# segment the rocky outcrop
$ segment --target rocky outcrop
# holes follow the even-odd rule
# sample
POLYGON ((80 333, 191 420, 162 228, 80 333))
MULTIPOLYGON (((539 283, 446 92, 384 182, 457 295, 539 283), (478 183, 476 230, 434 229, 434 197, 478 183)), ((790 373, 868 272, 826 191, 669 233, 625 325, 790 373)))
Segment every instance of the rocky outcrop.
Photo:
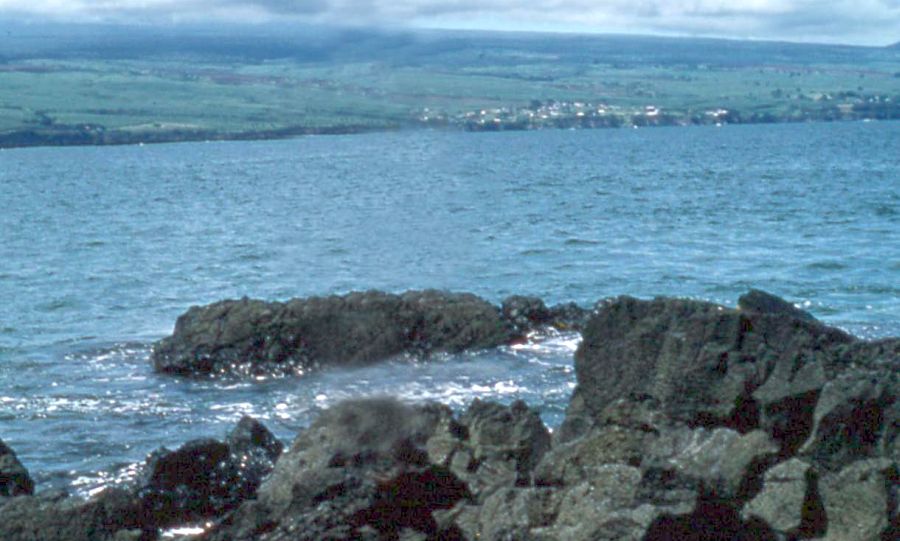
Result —
POLYGON ((33 494, 34 490, 34 483, 25 467, 21 464, 16 455, 1 439, 0 442, 0 502, 2 498, 33 494))
POLYGON ((374 291, 337 296, 297 299, 284 303, 252 300, 224 301, 203 307, 194 307, 178 318, 173 335, 156 343, 152 356, 156 371, 185 375, 265 373, 270 374, 303 372, 324 365, 332 366, 372 362, 403 354, 426 356, 435 353, 488 348, 510 343, 516 335, 512 325, 502 317, 499 308, 473 295, 428 290, 396 295, 374 291))
POLYGON ((539 332, 547 328, 551 328, 561 331, 580 331, 586 324, 590 316, 591 312, 573 303, 568 303, 547 307, 543 300, 537 297, 516 295, 505 298, 500 306, 503 317, 511 323, 520 334, 526 334, 530 332, 539 332))
POLYGON ((56 493, 45 493, 15 498, 0 507, 0 539, 7 541, 143 541, 157 538, 156 530, 145 524, 139 499, 132 493, 123 489, 109 488, 87 501, 56 493))
POLYGON ((279 461, 271 477, 260 488, 257 500, 245 505, 206 535, 207 539, 235 540, 394 539, 406 535, 437 536, 440 531, 433 512, 452 507, 456 502, 472 497, 466 486, 446 465, 430 462, 426 442, 443 427, 453 425, 451 411, 441 406, 412 407, 386 398, 342 403, 325 412, 306 430, 301 433, 279 461))
POLYGON ((507 345, 523 339, 526 334, 550 328, 558 330, 581 330, 591 312, 572 303, 549 307, 535 297, 514 296, 507 298, 499 308, 471 294, 426 290, 395 295, 376 291, 351 293, 346 295, 291 300, 285 303, 245 299, 223 301, 203 307, 194 307, 178 318, 173 335, 157 343, 151 356, 156 371, 190 376, 226 374, 242 375, 302 373, 319 367, 369 363, 405 354, 423 357, 442 352, 452 353, 507 345))
MULTIPOLYGON (((476 400, 459 415, 438 404, 410 405, 387 398, 348 401, 330 408, 298 436, 286 453, 262 426, 245 419, 225 441, 199 440, 150 458, 137 492, 107 491, 85 503, 21 495, 0 507, 0 539, 150 539, 159 526, 202 520, 213 524, 200 540, 273 541, 334 539, 509 540, 697 540, 894 540, 900 524, 900 403, 900 339, 866 342, 824 325, 787 302, 757 290, 740 299, 737 310, 692 300, 616 298, 602 303, 589 320, 575 360, 578 381, 563 425, 552 438, 536 411, 519 401, 506 405, 476 400), (47 524, 72 537, 42 531, 41 513, 48 514, 47 524)), ((546 308, 532 299, 519 299, 492 313, 507 334, 547 322, 546 308)), ((485 328, 427 319, 418 332, 428 334, 419 351, 440 351, 438 344, 467 344, 485 328)), ((342 309, 327 325, 359 331, 351 339, 372 344, 371 321, 383 321, 383 307, 365 313, 357 328, 342 309)), ((219 332, 229 336, 228 344, 242 344, 243 324, 229 323, 229 309, 254 312, 261 306, 199 309, 224 310, 219 332)), ((321 301, 364 306, 363 299, 395 306, 390 295, 321 301)), ((265 329, 275 329, 285 314, 262 316, 265 329)), ((194 314, 212 329, 214 317, 194 314)), ((392 334, 379 344, 395 344, 392 334)))
POLYGON ((224 441, 210 439, 189 441, 175 451, 160 449, 149 456, 138 479, 127 486, 107 488, 88 500, 69 496, 59 492, 49 492, 13 498, 0 507, 0 539, 7 541, 142 541, 156 539, 161 528, 201 522, 219 517, 236 508, 244 501, 255 497, 258 487, 270 472, 281 453, 283 446, 262 424, 245 416, 224 441))
POLYGON ((211 438, 189 441, 175 451, 169 451, 164 448, 152 453, 148 458, 137 489, 145 524, 160 527, 196 522, 219 516, 236 507, 243 501, 254 497, 261 482, 271 472, 284 447, 263 425, 251 418, 245 416, 223 442, 211 438))
POLYGON ((488 506, 494 494, 512 487, 531 486, 531 471, 550 446, 550 434, 535 412, 519 401, 509 406, 479 401, 457 418, 446 406, 434 405, 411 406, 386 398, 343 402, 326 412, 298 437, 259 491, 257 501, 247 503, 205 535, 204 539, 222 540, 383 539, 464 539, 465 517, 488 506))
MULTIPOLYGON (((646 301, 623 297, 605 303, 588 325, 575 359, 578 382, 560 436, 564 441, 588 430, 609 402, 622 398, 651 398, 666 417, 693 426, 724 426, 743 432, 760 428, 771 434, 783 447, 784 454, 792 453, 805 441, 813 427, 813 411, 826 384, 851 367, 865 367, 889 379, 896 370, 900 339, 868 344, 784 307, 786 303, 760 302, 756 294, 750 309, 731 309, 704 302, 666 298, 646 301)), ((882 411, 893 398, 883 397, 874 410, 882 411)))
MULTIPOLYGON (((575 360, 578 383, 554 447, 538 470, 538 477, 567 488, 578 479, 586 479, 604 463, 626 464, 640 471, 642 480, 666 480, 651 490, 665 501, 680 501, 683 507, 674 513, 655 507, 656 518, 647 527, 632 520, 633 529, 621 538, 650 539, 729 539, 755 531, 751 539, 888 539, 897 524, 897 475, 900 417, 897 398, 900 363, 900 339, 865 342, 822 324, 787 302, 758 290, 741 297, 737 310, 698 301, 671 299, 645 301, 624 297, 605 302, 588 324, 575 360), (666 487, 677 488, 679 496, 670 495, 666 487)), ((591 538, 608 538, 594 531, 591 538)))

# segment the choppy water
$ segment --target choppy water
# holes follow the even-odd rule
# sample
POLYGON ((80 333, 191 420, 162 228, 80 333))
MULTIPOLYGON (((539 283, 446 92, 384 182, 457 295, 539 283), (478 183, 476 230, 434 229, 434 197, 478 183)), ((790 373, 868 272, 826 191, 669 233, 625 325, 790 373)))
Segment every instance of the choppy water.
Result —
POLYGON ((373 288, 396 291, 428 287, 472 291, 496 302, 511 293, 537 294, 550 302, 576 301, 586 305, 613 294, 690 296, 730 304, 749 287, 761 287, 796 301, 822 319, 867 338, 900 334, 900 122, 479 134, 425 132, 301 138, 297 140, 93 148, 43 148, 0 151, 0 436, 15 449, 42 486, 70 486, 85 493, 110 480, 114 472, 163 444, 173 447, 195 436, 221 436, 244 413, 255 415, 287 440, 320 409, 344 397, 383 393, 464 405, 477 396, 507 401, 520 397, 541 408, 547 423, 558 425, 574 381, 571 358, 578 336, 562 336, 534 346, 445 357, 424 364, 396 361, 372 367, 263 382, 192 381, 154 375, 147 362, 150 342, 170 332, 176 317, 191 305, 244 295, 272 299, 373 288))

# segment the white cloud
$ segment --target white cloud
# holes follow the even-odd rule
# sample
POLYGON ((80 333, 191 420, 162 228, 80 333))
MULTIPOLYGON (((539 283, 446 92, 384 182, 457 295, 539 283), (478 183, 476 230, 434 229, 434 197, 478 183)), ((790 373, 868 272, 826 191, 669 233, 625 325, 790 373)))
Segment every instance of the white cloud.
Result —
POLYGON ((595 32, 654 33, 870 44, 884 44, 900 40, 900 0, 546 0, 539 2, 524 0, 0 0, 0 15, 45 17, 73 21, 162 22, 221 20, 251 22, 296 20, 348 24, 375 24, 516 29, 544 29, 595 32))

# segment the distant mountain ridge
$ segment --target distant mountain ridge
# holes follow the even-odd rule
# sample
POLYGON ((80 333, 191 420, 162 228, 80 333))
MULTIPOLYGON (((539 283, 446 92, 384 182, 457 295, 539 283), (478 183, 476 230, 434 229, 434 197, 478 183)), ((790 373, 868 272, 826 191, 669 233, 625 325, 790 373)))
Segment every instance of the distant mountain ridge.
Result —
POLYGON ((10 61, 29 58, 68 58, 89 56, 110 59, 139 58, 145 56, 192 55, 239 58, 250 60, 290 58, 302 61, 370 61, 376 59, 402 64, 418 62, 462 49, 501 50, 526 48, 539 53, 558 55, 571 62, 595 56, 626 63, 634 56, 666 63, 674 61, 723 65, 744 65, 768 58, 791 63, 808 63, 810 59, 840 61, 865 51, 882 49, 875 47, 709 38, 648 36, 607 34, 578 34, 421 29, 413 30, 389 30, 301 25, 189 25, 163 26, 96 24, 69 25, 56 23, 28 24, 0 20, 0 60, 10 61))

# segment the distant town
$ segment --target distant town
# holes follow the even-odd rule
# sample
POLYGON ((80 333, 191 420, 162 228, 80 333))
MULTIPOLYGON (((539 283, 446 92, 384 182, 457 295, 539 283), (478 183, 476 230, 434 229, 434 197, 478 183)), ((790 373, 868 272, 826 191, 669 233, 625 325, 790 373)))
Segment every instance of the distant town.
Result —
POLYGON ((421 124, 437 127, 456 127, 471 131, 485 131, 584 128, 666 126, 708 125, 845 120, 883 120, 900 118, 900 102, 886 95, 860 95, 850 91, 836 95, 820 94, 810 97, 801 95, 796 97, 797 101, 814 103, 815 107, 798 106, 784 113, 760 112, 744 113, 738 110, 721 107, 696 111, 667 109, 651 104, 640 107, 626 107, 608 104, 577 101, 534 100, 528 106, 489 108, 451 114, 430 108, 424 108, 416 119, 421 124))

